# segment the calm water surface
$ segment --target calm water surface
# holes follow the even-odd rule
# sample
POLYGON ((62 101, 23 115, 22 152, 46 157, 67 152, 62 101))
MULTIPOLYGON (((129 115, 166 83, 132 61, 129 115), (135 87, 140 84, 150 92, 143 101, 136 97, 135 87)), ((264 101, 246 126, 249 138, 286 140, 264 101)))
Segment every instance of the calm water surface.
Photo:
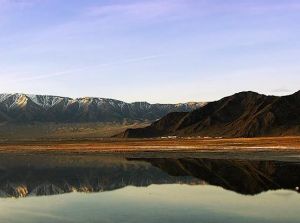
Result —
POLYGON ((25 156, 1 155, 0 160, 0 222, 52 222, 178 222, 203 222, 207 223, 242 222, 300 222, 300 214, 299 210, 300 200, 299 190, 300 182, 300 164, 296 161, 279 161, 234 159, 190 158, 131 158, 111 156, 47 156, 43 155, 25 156))

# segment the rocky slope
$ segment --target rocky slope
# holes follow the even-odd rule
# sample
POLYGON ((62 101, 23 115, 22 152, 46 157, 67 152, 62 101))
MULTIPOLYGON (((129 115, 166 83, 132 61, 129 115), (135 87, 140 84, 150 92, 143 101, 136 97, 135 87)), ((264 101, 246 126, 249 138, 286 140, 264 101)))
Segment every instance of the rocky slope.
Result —
POLYGON ((151 104, 144 102, 127 103, 113 99, 97 98, 88 98, 90 97, 74 99, 64 97, 20 94, 0 94, 0 122, 28 123, 31 122, 51 122, 64 123, 71 122, 75 123, 80 122, 122 122, 126 121, 130 122, 135 121, 141 121, 141 122, 157 120, 170 112, 179 111, 191 111, 204 105, 204 103, 193 103, 171 104, 151 104))
POLYGON ((280 97, 263 95, 253 92, 243 92, 227 97, 215 102, 211 102, 200 108, 190 112, 181 112, 171 113, 159 120, 155 122, 149 127, 137 129, 129 129, 119 136, 121 137, 136 138, 141 138, 167 136, 200 136, 223 137, 246 137, 269 136, 294 135, 300 135, 300 90, 292 95, 280 97))

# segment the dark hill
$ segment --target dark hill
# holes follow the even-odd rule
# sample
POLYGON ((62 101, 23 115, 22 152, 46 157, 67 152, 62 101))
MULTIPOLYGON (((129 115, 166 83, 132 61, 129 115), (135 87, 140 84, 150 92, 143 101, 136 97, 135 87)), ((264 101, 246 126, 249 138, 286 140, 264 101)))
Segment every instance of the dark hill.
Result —
POLYGON ((270 136, 295 135, 300 135, 300 90, 292 95, 280 97, 263 95, 253 92, 241 92, 214 102, 209 103, 203 107, 190 112, 183 112, 171 113, 147 127, 139 129, 129 129, 122 134, 122 137, 133 138, 141 138, 167 136, 200 136, 223 137, 247 137, 270 136))

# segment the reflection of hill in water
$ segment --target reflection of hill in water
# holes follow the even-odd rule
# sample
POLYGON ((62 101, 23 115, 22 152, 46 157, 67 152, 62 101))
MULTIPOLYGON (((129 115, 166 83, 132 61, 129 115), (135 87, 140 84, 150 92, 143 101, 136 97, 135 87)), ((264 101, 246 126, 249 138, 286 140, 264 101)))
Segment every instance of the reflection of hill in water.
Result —
POLYGON ((271 161, 250 161, 228 160, 200 159, 193 158, 171 159, 167 158, 159 159, 155 158, 139 159, 134 159, 116 158, 109 156, 105 157, 89 156, 80 157, 80 156, 69 157, 65 156, 35 156, 30 157, 14 156, 1 156, 0 161, 0 197, 18 197, 31 196, 50 195, 66 193, 74 191, 85 192, 90 192, 109 191, 131 185, 139 187, 148 186, 152 184, 202 184, 205 182, 212 185, 217 185, 229 190, 235 191, 242 194, 255 194, 272 189, 294 189, 300 185, 300 165, 294 163, 271 161))
POLYGON ((225 189, 237 192, 241 194, 245 194, 252 195, 260 193, 264 191, 280 189, 289 189, 294 190, 300 186, 300 163, 283 162, 275 161, 265 161, 243 160, 200 159, 188 158, 181 159, 144 159, 148 162, 173 176, 191 176, 202 180, 211 185, 221 186, 225 189))

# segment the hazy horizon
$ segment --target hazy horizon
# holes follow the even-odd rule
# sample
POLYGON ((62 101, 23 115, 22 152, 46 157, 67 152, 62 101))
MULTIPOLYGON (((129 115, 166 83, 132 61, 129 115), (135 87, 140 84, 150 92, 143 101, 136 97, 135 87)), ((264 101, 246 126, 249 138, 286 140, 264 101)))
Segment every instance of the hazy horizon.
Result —
MULTIPOLYGON (((46 96, 61 97, 74 99, 87 98, 100 98, 107 99, 120 100, 126 103, 145 102, 147 102, 153 104, 171 104, 190 103, 199 103, 204 102, 202 103, 216 101, 221 99, 225 97, 232 96, 230 95, 225 95, 221 97, 211 101, 188 101, 168 102, 163 103, 157 102, 151 102, 143 100, 139 101, 124 101, 120 99, 116 98, 103 97, 99 96, 91 95, 93 96, 86 95, 79 97, 71 97, 66 95, 62 95, 44 94, 34 94, 19 92, 8 92, 10 93, 4 92, 0 92, 0 96, 2 94, 15 94, 34 95, 46 96)), ((287 96, 292 94, 298 92, 297 90, 296 92, 294 92, 283 94, 267 94, 265 95, 272 96, 287 96)), ((243 92, 247 92, 247 90, 246 90, 244 91, 232 93, 234 94, 243 92)), ((263 93, 257 92, 255 92, 261 94, 263 93)), ((248 91, 252 91, 250 90, 248 90, 248 91)))
POLYGON ((46 94, 77 98, 86 96, 118 99, 126 102, 145 101, 152 103, 174 103, 196 101, 213 101, 237 92, 250 90, 269 95, 289 95, 299 90, 300 26, 297 22, 300 18, 300 2, 295 0, 280 1, 276 0, 247 0, 243 1, 231 0, 225 2, 220 0, 205 1, 199 0, 141 0, 127 0, 123 1, 111 0, 100 1, 94 0, 81 1, 77 0, 60 1, 56 0, 0 0, 0 88, 3 93, 46 94))

